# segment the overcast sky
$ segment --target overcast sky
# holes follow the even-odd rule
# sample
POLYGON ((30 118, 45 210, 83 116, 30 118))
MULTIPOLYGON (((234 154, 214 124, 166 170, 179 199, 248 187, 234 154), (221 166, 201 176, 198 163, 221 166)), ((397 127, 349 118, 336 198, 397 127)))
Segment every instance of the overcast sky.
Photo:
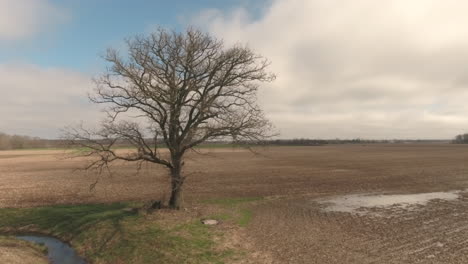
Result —
POLYGON ((122 47, 123 38, 139 33, 144 33, 159 25, 180 30, 188 25, 193 24, 225 40, 228 44, 245 43, 272 61, 271 70, 278 75, 276 82, 262 86, 259 95, 260 103, 281 134, 282 138, 304 137, 311 138, 402 138, 447 139, 468 131, 468 15, 468 0, 268 0, 138 1, 84 0, 0 0, 0 131, 49 138, 57 137, 64 126, 82 121, 92 124, 103 117, 98 108, 87 102, 87 93, 93 89, 91 78, 103 71, 105 66, 99 56, 108 47, 122 47))

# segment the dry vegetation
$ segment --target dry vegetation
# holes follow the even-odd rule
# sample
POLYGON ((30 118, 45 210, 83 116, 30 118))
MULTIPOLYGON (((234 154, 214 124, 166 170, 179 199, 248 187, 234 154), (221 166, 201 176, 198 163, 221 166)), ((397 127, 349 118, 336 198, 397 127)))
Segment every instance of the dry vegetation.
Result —
MULTIPOLYGON (((468 187, 468 169, 465 164, 468 157, 468 146, 443 144, 410 145, 406 144, 370 145, 334 145, 314 147, 271 147, 259 150, 259 154, 255 155, 243 149, 203 149, 204 155, 189 153, 186 170, 189 175, 186 184, 184 203, 187 209, 177 213, 192 219, 211 216, 227 220, 218 228, 230 236, 231 247, 241 247, 250 253, 240 262, 265 263, 466 263, 468 228, 468 197, 463 196, 456 201, 433 201, 415 211, 393 210, 379 212, 385 217, 351 215, 347 213, 323 212, 313 199, 340 194, 376 192, 385 193, 411 193, 454 190, 462 190, 468 187), (235 205, 247 200, 249 211, 235 205), (259 200, 251 197, 264 197, 259 200)), ((165 191, 169 182, 164 170, 150 165, 142 167, 138 175, 134 165, 122 163, 114 167, 112 176, 101 175, 95 190, 89 191, 89 185, 99 177, 93 173, 73 170, 83 164, 83 160, 62 160, 65 151, 4 151, 0 152, 0 207, 23 207, 64 203, 86 203, 157 199, 167 198, 165 191)))
POLYGON ((45 248, 43 246, 9 237, 0 236, 0 259, 1 263, 16 264, 47 264, 48 260, 44 253, 45 248))

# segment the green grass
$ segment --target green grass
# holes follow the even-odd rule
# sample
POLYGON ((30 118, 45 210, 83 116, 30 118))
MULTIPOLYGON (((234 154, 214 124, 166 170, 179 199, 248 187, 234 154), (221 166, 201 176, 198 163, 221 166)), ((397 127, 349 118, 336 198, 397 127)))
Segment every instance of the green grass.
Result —
POLYGON ((0 209, 0 229, 9 228, 16 229, 32 225, 39 230, 46 232, 55 236, 64 237, 68 240, 79 235, 82 231, 87 229, 93 225, 103 222, 107 222, 116 224, 125 217, 131 217, 130 213, 121 210, 127 205, 117 203, 109 205, 102 204, 90 205, 71 205, 47 207, 42 207, 26 209, 0 209))
POLYGON ((224 221, 231 220, 233 217, 233 215, 229 213, 216 213, 218 214, 214 214, 207 217, 207 218, 212 219, 220 220, 224 221))
POLYGON ((210 217, 219 220, 233 220, 238 226, 245 227, 249 224, 253 217, 253 213, 248 206, 250 203, 263 200, 263 197, 245 197, 241 198, 224 198, 212 199, 201 201, 205 203, 217 205, 225 210, 229 212, 219 213, 210 217))
POLYGON ((0 209, 0 232, 12 234, 25 233, 41 233, 51 235, 70 242, 83 256, 94 263, 214 263, 221 263, 236 254, 231 250, 217 250, 214 240, 215 233, 212 227, 206 226, 197 221, 185 223, 175 223, 168 225, 134 213, 122 210, 130 205, 125 203, 109 204, 77 205, 71 206, 57 206, 23 209, 0 209))
POLYGON ((238 224, 243 227, 247 226, 250 222, 253 216, 253 215, 252 211, 244 208, 240 210, 240 216, 238 220, 237 221, 238 224))
MULTIPOLYGON (((161 221, 141 215, 133 211, 122 209, 136 206, 139 204, 123 203, 107 204, 67 205, 28 208, 8 208, 0 209, 0 233, 13 235, 20 234, 37 233, 54 236, 70 243, 85 258, 96 264, 143 263, 223 263, 229 259, 238 258, 242 252, 234 251, 230 249, 220 250, 214 241, 218 238, 222 238, 222 234, 214 227, 201 224, 198 220, 180 221, 177 217, 170 221, 161 221)), ((221 211, 209 217, 220 220, 229 221, 241 227, 248 226, 253 216, 250 206, 252 202, 261 201, 262 197, 248 197, 246 198, 224 198, 207 200, 202 202, 218 207, 221 211)))

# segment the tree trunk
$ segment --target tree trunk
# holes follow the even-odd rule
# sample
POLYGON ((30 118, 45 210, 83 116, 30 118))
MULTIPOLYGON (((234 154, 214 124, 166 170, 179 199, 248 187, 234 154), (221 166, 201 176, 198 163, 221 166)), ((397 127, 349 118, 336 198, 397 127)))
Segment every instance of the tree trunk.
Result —
POLYGON ((182 190, 182 182, 177 182, 177 180, 172 179, 171 188, 172 188, 171 193, 171 195, 169 203, 169 207, 173 209, 179 209, 180 207, 180 201, 182 190))
POLYGON ((182 187, 184 179, 183 178, 181 174, 182 168, 182 163, 180 158, 177 158, 173 159, 173 166, 174 166, 171 170, 171 196, 169 202, 169 208, 175 209, 179 209, 181 201, 180 200, 182 191, 182 187))

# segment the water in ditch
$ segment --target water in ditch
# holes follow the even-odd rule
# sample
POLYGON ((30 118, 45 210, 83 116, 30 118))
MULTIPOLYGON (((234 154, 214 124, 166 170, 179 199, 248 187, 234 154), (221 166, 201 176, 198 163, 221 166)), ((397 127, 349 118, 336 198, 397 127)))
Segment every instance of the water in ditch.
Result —
POLYGON ((44 244, 48 249, 48 257, 52 264, 86 264, 85 260, 76 254, 75 250, 65 243, 57 239, 51 237, 45 236, 17 236, 17 238, 28 241, 36 243, 44 244))

